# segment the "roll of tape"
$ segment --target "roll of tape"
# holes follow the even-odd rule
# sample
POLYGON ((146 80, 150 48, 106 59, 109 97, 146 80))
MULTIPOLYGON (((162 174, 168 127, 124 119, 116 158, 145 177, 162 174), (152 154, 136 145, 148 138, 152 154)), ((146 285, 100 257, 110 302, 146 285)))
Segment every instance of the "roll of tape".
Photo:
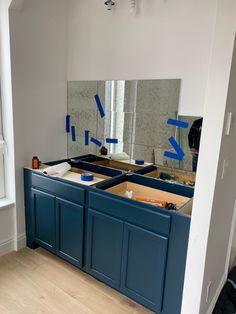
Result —
POLYGON ((90 173, 82 173, 81 176, 81 180, 84 181, 93 181, 94 179, 94 175, 90 173))
POLYGON ((144 160, 135 160, 135 164, 140 165, 144 165, 144 160))

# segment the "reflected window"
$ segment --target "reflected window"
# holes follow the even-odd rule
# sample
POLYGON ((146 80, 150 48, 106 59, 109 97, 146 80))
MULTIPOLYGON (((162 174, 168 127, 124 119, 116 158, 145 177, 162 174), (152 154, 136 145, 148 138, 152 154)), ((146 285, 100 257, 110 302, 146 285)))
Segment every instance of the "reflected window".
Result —
POLYGON ((125 107, 124 109, 125 101, 125 81, 123 80, 121 81, 106 81, 105 86, 105 109, 107 113, 105 120, 105 138, 115 138, 120 139, 117 145, 110 145, 109 152, 112 154, 119 153, 123 152, 124 146, 123 137, 123 133, 125 121, 125 107), (122 137, 119 135, 122 130, 122 137))

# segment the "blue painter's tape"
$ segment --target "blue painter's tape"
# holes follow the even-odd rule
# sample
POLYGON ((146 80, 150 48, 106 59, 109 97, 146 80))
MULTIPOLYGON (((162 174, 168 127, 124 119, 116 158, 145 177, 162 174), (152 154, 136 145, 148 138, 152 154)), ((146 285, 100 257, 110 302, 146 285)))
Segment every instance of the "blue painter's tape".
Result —
POLYGON ((70 133, 70 115, 67 115, 66 118, 66 132, 69 133, 70 133))
POLYGON ((89 144, 89 135, 90 131, 89 130, 85 130, 85 145, 88 146, 89 144))
POLYGON ((180 121, 181 120, 171 119, 171 118, 167 120, 167 124, 170 125, 176 126, 182 128, 187 128, 189 127, 189 123, 188 122, 180 121))
POLYGON ((100 114, 100 115, 102 119, 105 115, 105 114, 100 98, 98 94, 97 94, 93 97, 95 97, 95 100, 97 104, 98 110, 100 114))
POLYGON ((135 160, 135 164, 140 165, 144 165, 144 160, 135 160))
POLYGON ((81 180, 84 181, 88 181, 86 182, 90 181, 93 181, 94 179, 94 175, 90 173, 82 173, 81 176, 81 180))
POLYGON ((102 143, 98 140, 92 137, 91 138, 91 142, 98 146, 99 147, 103 146, 102 145, 102 143))
POLYGON ((111 144, 118 144, 118 139, 114 138, 106 138, 106 143, 111 144))
POLYGON ((144 160, 140 159, 136 159, 135 162, 136 165, 140 165, 140 166, 144 165, 144 160))
POLYGON ((184 159, 185 154, 181 147, 180 147, 176 141, 173 136, 168 139, 173 148, 175 149, 176 153, 165 151, 164 154, 165 157, 173 159, 180 161, 184 159))
POLYGON ((76 140, 75 126, 71 126, 71 127, 72 141, 75 142, 76 140))

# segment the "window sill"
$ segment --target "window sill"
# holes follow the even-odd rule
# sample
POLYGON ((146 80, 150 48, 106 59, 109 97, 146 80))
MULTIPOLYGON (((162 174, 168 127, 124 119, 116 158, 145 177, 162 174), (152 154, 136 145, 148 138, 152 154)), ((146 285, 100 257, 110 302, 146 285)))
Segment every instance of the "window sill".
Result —
POLYGON ((15 202, 6 198, 2 198, 4 199, 0 199, 0 210, 5 209, 9 207, 12 207, 15 203, 15 202))

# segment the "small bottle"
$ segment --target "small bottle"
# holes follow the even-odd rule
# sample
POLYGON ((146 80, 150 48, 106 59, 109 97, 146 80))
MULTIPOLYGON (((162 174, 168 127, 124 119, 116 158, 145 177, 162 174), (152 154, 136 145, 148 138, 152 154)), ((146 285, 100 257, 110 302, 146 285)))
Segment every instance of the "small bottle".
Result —
POLYGON ((101 155, 107 155, 108 151, 106 147, 104 145, 100 150, 101 155))
POLYGON ((39 163, 40 165, 38 157, 36 156, 34 156, 32 160, 32 169, 39 169, 39 163))

